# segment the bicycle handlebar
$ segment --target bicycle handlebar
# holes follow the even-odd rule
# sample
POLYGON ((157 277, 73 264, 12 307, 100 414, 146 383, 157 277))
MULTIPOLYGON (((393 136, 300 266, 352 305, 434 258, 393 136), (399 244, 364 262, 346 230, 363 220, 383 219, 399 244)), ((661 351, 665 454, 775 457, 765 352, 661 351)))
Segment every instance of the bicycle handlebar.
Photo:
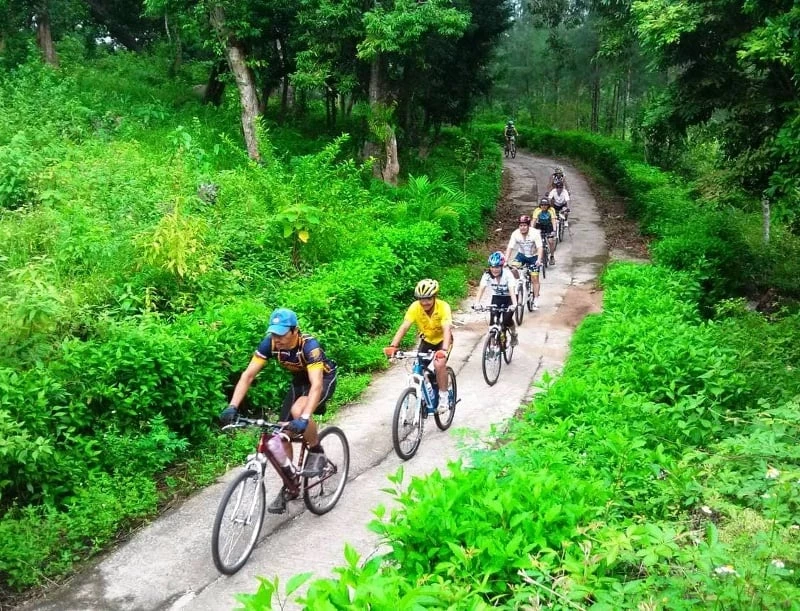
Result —
POLYGON ((409 351, 402 351, 398 350, 393 357, 395 359, 407 359, 411 358, 432 359, 435 353, 434 351, 419 351, 415 350, 409 351))
POLYGON ((472 308, 474 311, 481 312, 493 311, 500 312, 506 312, 513 311, 514 308, 507 306, 499 306, 495 304, 490 304, 488 305, 481 305, 477 306, 473 305, 472 308))
POLYGON ((221 430, 228 430, 241 428, 245 428, 249 426, 257 426, 263 428, 271 428, 276 432, 281 432, 287 427, 289 423, 280 423, 272 422, 262 419, 252 419, 241 416, 239 416, 235 422, 221 427, 221 430))

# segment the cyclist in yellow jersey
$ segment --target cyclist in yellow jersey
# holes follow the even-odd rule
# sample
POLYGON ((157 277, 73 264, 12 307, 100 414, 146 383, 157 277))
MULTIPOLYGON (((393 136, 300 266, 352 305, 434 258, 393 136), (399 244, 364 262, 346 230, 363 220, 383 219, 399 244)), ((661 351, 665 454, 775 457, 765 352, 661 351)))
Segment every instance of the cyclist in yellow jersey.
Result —
POLYGON ((390 345, 383 350, 387 358, 392 358, 397 350, 399 343, 412 325, 416 325, 420 340, 418 351, 435 351, 433 363, 439 390, 439 406, 448 406, 448 381, 446 367, 447 358, 452 347, 452 313, 448 303, 438 298, 439 284, 436 280, 424 279, 415 286, 415 296, 417 300, 410 305, 390 345))

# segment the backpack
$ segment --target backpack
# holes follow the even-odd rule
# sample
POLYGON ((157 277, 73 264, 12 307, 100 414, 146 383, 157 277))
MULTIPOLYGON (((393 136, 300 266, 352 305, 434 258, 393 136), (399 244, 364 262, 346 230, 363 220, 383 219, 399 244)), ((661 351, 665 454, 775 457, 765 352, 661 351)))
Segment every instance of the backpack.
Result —
POLYGON ((548 211, 540 211, 537 215, 536 220, 535 227, 542 231, 549 233, 553 231, 553 226, 552 213, 549 209, 548 211))

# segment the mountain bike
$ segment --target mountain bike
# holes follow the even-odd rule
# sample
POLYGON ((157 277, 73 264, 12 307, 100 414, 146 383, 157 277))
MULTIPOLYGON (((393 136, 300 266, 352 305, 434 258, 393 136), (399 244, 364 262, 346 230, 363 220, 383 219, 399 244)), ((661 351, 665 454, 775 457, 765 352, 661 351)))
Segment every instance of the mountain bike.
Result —
MULTIPOLYGON (((524 264, 518 261, 513 261, 509 266, 518 271, 520 276, 523 297, 521 299, 519 291, 517 299, 518 308, 527 306, 529 312, 533 312, 535 308, 535 297, 532 283, 531 274, 534 270, 534 267, 528 264, 524 264)), ((515 312, 515 320, 519 326, 521 323, 522 316, 517 317, 515 312)))
POLYGON ((474 311, 485 312, 490 312, 490 323, 483 349, 482 360, 482 368, 484 379, 490 387, 498 381, 503 359, 509 365, 513 357, 514 347, 508 336, 508 329, 503 323, 503 314, 508 311, 508 307, 491 304, 487 306, 473 306, 474 311))
POLYGON ((513 135, 506 138, 505 148, 504 149, 504 153, 505 157, 509 157, 514 158, 516 157, 516 139, 513 135))
POLYGON ((231 575, 237 572, 246 562, 255 546, 262 527, 266 508, 267 465, 271 465, 279 475, 287 491, 292 494, 302 493, 305 506, 316 515, 325 514, 335 506, 341 496, 347 481, 350 463, 349 444, 343 431, 335 426, 327 427, 319 432, 319 444, 324 448, 325 464, 313 471, 307 468, 308 446, 302 437, 286 428, 286 423, 275 423, 264 420, 239 417, 237 422, 224 426, 222 431, 256 426, 260 431, 255 453, 248 455, 243 469, 230 484, 222 496, 215 518, 212 533, 212 555, 215 566, 222 574, 231 575), (277 436, 277 442, 284 438, 299 446, 294 479, 286 476, 270 446, 271 440, 277 436))
POLYGON ((424 431, 425 422, 429 415, 433 415, 437 427, 443 431, 451 426, 458 401, 456 375, 451 367, 447 366, 448 390, 448 405, 440 410, 438 404, 438 387, 435 374, 428 366, 433 358, 435 352, 397 351, 392 359, 405 360, 411 363, 407 386, 400 395, 396 403, 392 424, 392 438, 394 450, 401 459, 407 460, 414 456, 420 445, 424 431))

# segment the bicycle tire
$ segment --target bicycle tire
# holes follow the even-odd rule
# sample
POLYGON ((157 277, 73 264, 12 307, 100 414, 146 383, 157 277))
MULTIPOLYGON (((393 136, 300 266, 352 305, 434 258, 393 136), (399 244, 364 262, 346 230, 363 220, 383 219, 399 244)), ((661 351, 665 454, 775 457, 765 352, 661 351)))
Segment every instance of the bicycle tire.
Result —
POLYGON ((226 575, 232 575, 242 568, 252 553, 261 530, 266 509, 266 500, 265 491, 261 475, 252 468, 239 474, 230 484, 223 495, 216 514, 212 534, 212 557, 217 570, 226 575), (253 527, 248 537, 243 541, 237 531, 251 526, 253 527), (241 541, 244 545, 234 558, 230 557, 241 541), (232 526, 234 531, 228 534, 224 532, 226 524, 232 526), (226 520, 229 508, 233 513, 226 520))
POLYGON ((523 321, 524 315, 524 310, 525 306, 523 301, 524 294, 524 290, 521 284, 518 284, 517 289, 517 303, 514 314, 514 318, 517 325, 521 325, 523 321))
POLYGON ((532 283, 529 278, 528 283, 528 290, 527 294, 528 296, 527 303, 527 307, 529 312, 533 312, 535 308, 535 297, 533 293, 533 288, 532 283))
POLYGON ((423 415, 420 410, 426 409, 417 400, 417 388, 409 387, 402 392, 396 404, 392 424, 392 439, 395 452, 401 459, 406 460, 412 458, 417 451, 421 442, 423 430, 423 415), (410 442, 407 441, 411 435, 410 442))
POLYGON ((506 334, 505 342, 501 342, 502 352, 503 359, 505 360, 506 364, 510 364, 513 356, 514 350, 510 337, 510 332, 506 331, 505 336, 506 334))
POLYGON ((440 414, 438 410, 434 413, 434 419, 438 428, 443 431, 448 429, 452 424, 457 403, 457 383, 454 370, 449 366, 447 367, 448 385, 448 409, 444 414, 440 414))
POLYGON ((321 474, 313 477, 303 476, 303 499, 306 507, 313 513, 317 515, 322 515, 333 509, 342 494, 348 478, 350 462, 349 444, 343 431, 339 427, 331 426, 325 428, 319 435, 319 444, 323 446, 327 462, 321 474))
POLYGON ((482 357, 482 370, 485 381, 490 387, 496 383, 500 373, 502 362, 499 343, 499 335, 495 329, 492 329, 487 336, 484 345, 482 357))
POLYGON ((560 243, 564 242, 563 241, 563 220, 558 223, 557 237, 557 241, 560 243))
POLYGON ((510 154, 512 159, 516 157, 516 144, 512 145, 510 154))

